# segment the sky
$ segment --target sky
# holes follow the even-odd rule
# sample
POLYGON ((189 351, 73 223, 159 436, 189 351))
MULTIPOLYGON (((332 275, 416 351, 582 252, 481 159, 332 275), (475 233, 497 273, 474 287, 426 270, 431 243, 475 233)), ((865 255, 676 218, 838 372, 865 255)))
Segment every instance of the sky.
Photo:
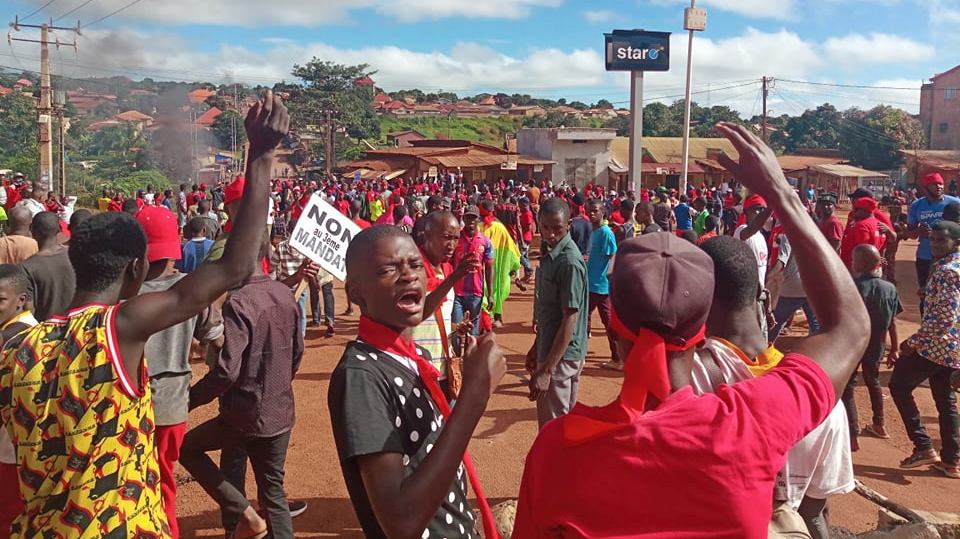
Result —
MULTIPOLYGON (((645 74, 645 99, 670 102, 682 97, 687 59, 687 34, 682 27, 684 0, 142 0, 2 0, 0 18, 11 21, 37 11, 25 21, 36 25, 54 18, 56 25, 73 26, 80 22, 79 52, 66 47, 51 53, 55 73, 70 77, 124 75, 134 78, 263 84, 292 79, 291 68, 314 57, 349 64, 369 63, 378 86, 390 91, 413 88, 454 91, 461 95, 499 91, 593 103, 603 98, 621 107, 629 107, 629 74, 604 70, 603 34, 617 28, 672 32, 670 71, 645 74)), ((774 77, 767 107, 771 115, 795 114, 822 103, 869 108, 881 102, 917 113, 920 83, 959 64, 960 35, 953 31, 960 22, 960 0, 700 0, 696 5, 708 10, 707 30, 696 34, 693 48, 695 101, 702 105, 728 105, 747 115, 760 114, 760 78, 774 77)), ((39 47, 31 43, 0 44, 0 65, 18 69, 39 70, 39 47)), ((23 28, 13 36, 36 40, 39 31, 23 28)), ((73 42, 73 32, 58 31, 53 34, 62 42, 73 42)))

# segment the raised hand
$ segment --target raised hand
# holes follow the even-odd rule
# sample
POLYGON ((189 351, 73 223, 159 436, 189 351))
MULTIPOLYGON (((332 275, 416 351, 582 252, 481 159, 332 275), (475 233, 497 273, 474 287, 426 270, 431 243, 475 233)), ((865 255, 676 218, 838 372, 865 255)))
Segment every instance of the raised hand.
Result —
POLYGON ((759 138, 745 127, 741 125, 728 122, 720 122, 716 127, 718 131, 732 143, 739 153, 739 163, 722 154, 719 157, 719 162, 752 192, 767 198, 773 198, 778 195, 789 194, 793 190, 784 175, 774 152, 759 138))
POLYGON ((272 90, 267 90, 262 99, 250 108, 244 123, 247 136, 250 143, 250 151, 252 155, 258 155, 274 149, 286 135, 289 129, 290 120, 289 115, 279 96, 273 94, 272 90))

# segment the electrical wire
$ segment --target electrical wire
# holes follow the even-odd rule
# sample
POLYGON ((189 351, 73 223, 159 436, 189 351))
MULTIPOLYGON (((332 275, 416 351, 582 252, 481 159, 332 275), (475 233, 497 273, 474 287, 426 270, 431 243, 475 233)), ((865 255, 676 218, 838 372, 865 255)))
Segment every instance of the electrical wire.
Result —
POLYGON ((20 22, 25 21, 31 17, 35 15, 55 2, 57 0, 48 0, 47 2, 32 12, 25 16, 19 19, 20 22))
POLYGON ((89 4, 95 0, 87 0, 74 8, 54 19, 54 22, 58 21, 72 14, 81 9, 89 4))
POLYGON ((83 29, 101 22, 137 4, 143 0, 134 0, 129 3, 118 9, 102 17, 84 25, 83 24, 83 29))
MULTIPOLYGON (((795 84, 836 87, 843 88, 866 89, 892 90, 913 91, 917 91, 921 89, 918 87, 905 87, 883 86, 861 85, 830 83, 824 83, 777 78, 776 81, 795 84)), ((946 88, 938 89, 931 88, 930 90, 946 90, 946 88)))

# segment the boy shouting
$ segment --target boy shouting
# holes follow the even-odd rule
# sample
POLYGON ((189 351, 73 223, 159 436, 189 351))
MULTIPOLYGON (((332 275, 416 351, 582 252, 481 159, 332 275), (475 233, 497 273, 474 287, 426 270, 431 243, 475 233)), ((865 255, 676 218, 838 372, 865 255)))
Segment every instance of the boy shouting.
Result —
POLYGON ((328 399, 333 430, 344 478, 356 513, 366 537, 373 539, 407 537, 470 537, 475 535, 473 513, 467 501, 467 479, 475 491, 483 518, 485 538, 497 537, 491 514, 466 449, 475 428, 507 366, 493 334, 469 340, 464 365, 464 385, 452 413, 438 383, 439 372, 430 364, 430 353, 413 343, 410 332, 423 321, 427 281, 422 257, 411 236, 394 226, 374 226, 358 234, 348 247, 346 290, 351 302, 359 306, 361 313, 358 339, 348 345, 332 375, 328 399))

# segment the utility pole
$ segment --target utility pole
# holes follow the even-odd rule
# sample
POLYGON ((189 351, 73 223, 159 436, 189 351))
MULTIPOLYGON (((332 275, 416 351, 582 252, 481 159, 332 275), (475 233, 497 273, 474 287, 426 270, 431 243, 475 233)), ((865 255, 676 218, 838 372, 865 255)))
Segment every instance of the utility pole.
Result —
POLYGON ((54 41, 49 40, 49 31, 64 30, 73 32, 80 36, 79 22, 75 28, 53 26, 52 21, 48 24, 36 25, 20 24, 18 16, 10 25, 17 33, 23 28, 40 29, 40 40, 8 37, 8 42, 16 41, 40 44, 41 50, 41 96, 37 107, 39 128, 38 133, 39 167, 38 178, 40 187, 44 190, 49 190, 53 183, 52 118, 53 114, 49 56, 49 45, 55 45, 59 50, 59 46, 70 46, 77 50, 77 44, 75 38, 73 43, 61 43, 58 38, 54 41))
POLYGON ((695 31, 704 31, 706 27, 706 10, 695 8, 695 0, 691 0, 690 8, 686 9, 684 13, 684 28, 689 31, 688 42, 684 116, 682 150, 682 171, 678 188, 679 193, 686 193, 688 180, 689 160, 690 121, 691 111, 691 90, 693 71, 693 44, 695 31))
POLYGON ((325 126, 324 130, 325 136, 324 150, 325 158, 325 172, 328 178, 329 178, 332 173, 332 162, 335 153, 333 148, 334 140, 332 112, 329 108, 325 110, 325 126))
POLYGON ((773 80, 765 76, 762 79, 762 140, 767 143, 768 123, 768 118, 767 103, 769 91, 769 83, 773 80))
POLYGON ((66 127, 64 117, 64 109, 62 103, 58 102, 54 112, 58 119, 58 181, 56 190, 61 199, 66 196, 65 138, 66 127))

